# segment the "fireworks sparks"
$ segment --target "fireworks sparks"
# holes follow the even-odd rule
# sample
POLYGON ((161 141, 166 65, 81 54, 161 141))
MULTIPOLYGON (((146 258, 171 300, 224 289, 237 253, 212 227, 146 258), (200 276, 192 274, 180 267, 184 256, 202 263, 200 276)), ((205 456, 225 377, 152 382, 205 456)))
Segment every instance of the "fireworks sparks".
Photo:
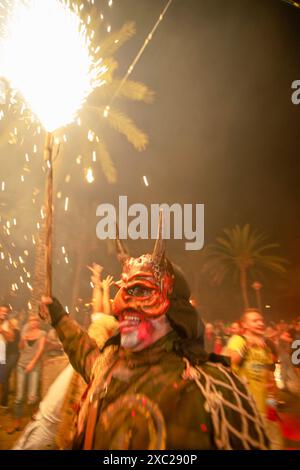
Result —
MULTIPOLYGON (((8 137, 2 136, 5 141, 23 148, 23 157, 13 180, 1 173, 0 194, 8 201, 14 201, 14 205, 5 203, 0 219, 0 251, 5 258, 0 257, 1 264, 6 271, 11 270, 10 283, 15 292, 23 286, 31 291, 29 285, 34 288, 33 257, 39 246, 39 236, 35 229, 43 226, 41 213, 42 199, 41 182, 47 168, 40 158, 43 142, 42 127, 49 131, 61 128, 54 136, 56 146, 69 142, 63 147, 70 147, 70 142, 76 145, 76 154, 68 160, 67 171, 62 167, 56 191, 57 205, 66 220, 75 210, 75 205, 72 199, 76 174, 83 176, 84 183, 91 184, 96 180, 99 162, 108 181, 112 183, 116 181, 116 172, 103 138, 102 128, 108 125, 118 129, 137 150, 146 147, 147 137, 126 116, 114 109, 113 104, 117 96, 129 97, 119 91, 129 76, 124 77, 120 85, 113 75, 116 65, 113 56, 118 47, 135 34, 133 24, 126 25, 116 34, 109 16, 116 1, 102 0, 101 11, 93 0, 0 0, 0 48, 1 52, 0 89, 0 120, 9 130, 8 137), (29 195, 29 200, 21 207, 13 198, 17 180, 23 196, 29 195), (90 129, 86 110, 94 113, 97 129, 90 129), (96 87, 100 88, 93 95, 86 108, 81 110, 88 96, 96 87), (31 283, 20 283, 20 277, 33 279, 31 283), (66 192, 65 185, 70 182, 70 173, 73 180, 66 192), (28 11, 32 12, 36 21, 32 22, 28 11), (9 78, 9 83, 1 79, 2 74, 9 78), (17 214, 18 218, 17 226, 12 222, 17 214), (108 50, 104 54, 106 37, 108 50), (75 126, 64 127, 73 121, 75 126), (105 90, 110 86, 110 96, 105 90), (10 220, 10 228, 5 224, 10 220), (103 61, 99 55, 104 53, 103 61), (16 29, 16 35, 10 33, 16 29), (71 49, 80 52, 72 53, 71 49), (136 139, 130 137, 131 132, 136 139), (26 230, 23 225, 26 220, 26 230), (24 263, 20 262, 19 255, 24 263)), ((144 98, 128 98, 151 103, 151 92, 145 85, 132 82, 144 98)), ((73 260, 69 248, 59 255, 63 262, 72 265, 73 260)), ((131 72, 135 66, 136 61, 130 67, 131 72)))
POLYGON ((107 67, 101 64, 101 58, 96 61, 91 52, 91 41, 85 25, 68 3, 58 0, 29 0, 25 1, 17 0, 14 5, 8 19, 5 29, 5 38, 0 47, 1 53, 2 74, 8 79, 14 89, 20 92, 28 106, 47 131, 51 132, 72 122, 88 96, 95 88, 103 84, 102 75, 107 72, 107 67))
POLYGON ((89 167, 86 171, 86 179, 89 184, 92 184, 95 180, 93 173, 93 170, 90 168, 89 167))
MULTIPOLYGON (((0 0, 0 41, 1 59, 0 82, 0 120, 13 121, 15 125, 10 133, 10 144, 18 144, 21 148, 24 144, 24 129, 38 141, 32 143, 32 147, 24 152, 25 164, 19 175, 19 182, 29 188, 30 180, 25 173, 35 173, 39 166, 38 159, 42 146, 42 127, 49 131, 68 124, 75 120, 79 127, 82 123, 82 118, 76 115, 91 92, 105 83, 104 73, 109 73, 109 68, 99 56, 100 47, 93 47, 92 43, 95 33, 88 26, 86 19, 90 6, 94 4, 94 0, 86 0, 77 5, 75 1, 55 0, 17 0, 13 2, 8 0, 0 0), (8 80, 1 80, 4 75, 8 80)), ((1 262, 6 271, 12 270, 10 277, 14 279, 11 285, 11 291, 15 293, 23 285, 32 291, 32 284, 20 282, 20 275, 32 278, 28 265, 32 268, 34 253, 38 247, 36 228, 40 230, 44 216, 40 211, 41 198, 37 198, 40 191, 34 188, 31 199, 32 207, 26 206, 27 230, 31 231, 25 235, 21 234, 24 224, 14 230, 16 223, 6 219, 11 216, 12 209, 5 202, 0 219, 0 238, 1 262), (24 250, 24 240, 28 249, 24 250), (18 252, 21 247, 21 259, 18 252), (22 258, 25 253, 26 260, 22 258)), ((10 194, 16 187, 3 179, 0 183, 0 192, 10 194)), ((56 145, 69 140, 65 133, 54 137, 56 145)), ((66 212, 69 208, 69 199, 58 190, 57 197, 64 198, 66 212)), ((64 179, 67 184, 70 180, 70 174, 64 179)), ((62 258, 67 264, 69 260, 66 255, 62 258)))
POLYGON ((65 202, 65 211, 66 213, 69 209, 69 197, 66 197, 65 202))

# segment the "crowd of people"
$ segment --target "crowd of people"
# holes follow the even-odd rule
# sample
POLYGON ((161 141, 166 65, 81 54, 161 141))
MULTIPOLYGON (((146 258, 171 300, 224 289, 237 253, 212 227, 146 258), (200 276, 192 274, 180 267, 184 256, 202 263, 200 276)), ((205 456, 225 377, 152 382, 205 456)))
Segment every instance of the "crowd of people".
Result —
POLYGON ((0 376, 0 386, 1 410, 8 410, 10 403, 10 392, 12 391, 14 396, 13 407, 13 411, 16 421, 14 429, 8 430, 8 432, 12 432, 21 428, 22 417, 24 416, 24 406, 27 401, 28 406, 28 410, 32 416, 41 396, 41 381, 43 366, 51 355, 63 355, 63 349, 57 337, 53 342, 53 333, 49 328, 42 324, 41 320, 37 314, 28 314, 23 325, 18 318, 19 315, 11 311, 9 305, 2 305, 0 308, 0 345, 1 353, 0 376))
MULTIPOLYGON (((112 303, 110 289, 114 282, 110 275, 102 281, 102 266, 93 265, 91 279, 93 291, 89 321, 83 320, 84 328, 80 328, 66 313, 56 299, 44 299, 40 313, 30 313, 27 318, 13 313, 8 305, 0 305, 0 361, 1 409, 13 412, 13 425, 5 430, 9 435, 23 429, 25 408, 32 420, 15 446, 16 449, 71 448, 76 440, 76 448, 123 448, 128 430, 109 439, 97 433, 98 415, 90 415, 85 401, 93 402, 95 382, 103 379, 105 383, 105 395, 114 377, 112 389, 116 392, 101 423, 102 428, 112 415, 124 421, 122 413, 133 395, 126 391, 126 397, 119 396, 118 381, 128 383, 133 380, 135 392, 139 383, 144 392, 143 405, 135 403, 137 408, 144 405, 153 411, 154 405, 147 397, 163 396, 160 406, 164 409, 165 429, 157 434, 169 432, 170 445, 178 446, 182 439, 188 440, 187 448, 248 448, 265 448, 280 449, 284 448, 277 411, 279 405, 278 390, 285 390, 292 395, 300 397, 300 369, 291 363, 291 344, 300 337, 300 316, 289 324, 284 320, 266 325, 262 315, 257 309, 247 309, 238 320, 226 326, 222 320, 204 324, 189 300, 190 292, 183 276, 166 261, 158 282, 157 266, 149 254, 136 259, 122 253, 118 255, 124 270, 118 285, 119 291, 112 303), (200 409, 201 432, 192 429, 188 416, 197 415, 199 388, 208 405, 222 382, 228 397, 217 406, 226 410, 217 417, 220 421, 228 413, 227 421, 232 420, 230 431, 221 426, 223 435, 217 436, 216 415, 212 421, 200 409), (186 380, 198 377, 196 398, 193 389, 189 396, 192 409, 183 411, 187 423, 180 418, 182 429, 186 429, 186 436, 181 436, 178 426, 168 414, 167 404, 175 400, 178 406, 190 406, 177 398, 181 386, 186 401, 186 380), (104 354, 110 365, 105 376, 95 367, 104 354), (118 343, 118 356, 113 348, 108 360, 104 352, 118 343), (52 325, 41 320, 43 311, 50 315, 52 325), (178 356, 186 363, 186 370, 181 370, 182 362, 178 363, 178 356), (70 420, 77 421, 76 437, 70 420), (142 375, 134 374, 148 363, 142 375), (171 383, 168 394, 163 387, 168 385, 169 375, 171 383), (153 366, 158 376, 148 375, 153 366), (82 409, 86 411, 88 417, 81 418, 82 409), (166 337, 173 346, 165 346, 166 337), (237 410, 243 421, 234 414, 237 410), (214 364, 221 364, 217 372, 214 364), (166 354, 166 359, 161 359, 161 354, 166 354), (230 434, 236 425, 237 431, 230 434), (170 302, 166 300, 171 292, 170 302), (237 376, 242 382, 235 382, 237 376), (85 382, 89 385, 85 392, 85 382)), ((135 436, 129 435, 137 448, 143 448, 145 444, 135 436)))
POLYGON ((274 364, 276 381, 279 388, 283 388, 287 390, 291 393, 300 394, 300 370, 291 362, 292 350, 292 345, 298 340, 300 340, 300 315, 290 322, 283 320, 266 323, 262 314, 255 308, 250 308, 245 310, 244 314, 237 320, 229 324, 219 320, 212 323, 207 322, 205 325, 205 349, 210 353, 221 354, 230 357, 232 366, 235 372, 239 372, 239 368, 249 360, 250 353, 254 345, 259 346, 266 351, 274 364), (240 358, 235 357, 234 351, 243 352, 240 358))
MULTIPOLYGON (((12 311, 10 305, 2 304, 0 308, 0 409, 7 413, 10 408, 15 419, 13 425, 4 430, 10 434, 22 430, 27 416, 34 417, 41 399, 45 397, 50 387, 69 362, 55 330, 47 323, 42 321, 38 312, 25 314, 23 310, 19 312, 12 311)), ((83 328, 88 329, 95 317, 95 312, 105 312, 111 315, 111 302, 109 293, 113 278, 109 276, 100 283, 95 281, 101 274, 103 268, 95 265, 92 269, 92 280, 94 288, 92 301, 88 309, 76 310, 74 315, 83 328)))
POLYGON ((258 408, 263 418, 274 448, 278 449, 283 448, 279 419, 277 409, 280 404, 278 397, 279 390, 284 390, 296 397, 300 397, 300 371, 299 364, 292 363, 293 344, 300 339, 300 317, 295 318, 291 323, 283 320, 266 324, 263 316, 256 308, 248 308, 239 320, 233 322, 229 325, 225 325, 221 320, 213 323, 206 323, 205 330, 205 346, 207 351, 216 354, 221 354, 230 358, 232 370, 243 379, 249 388, 256 402, 258 408))

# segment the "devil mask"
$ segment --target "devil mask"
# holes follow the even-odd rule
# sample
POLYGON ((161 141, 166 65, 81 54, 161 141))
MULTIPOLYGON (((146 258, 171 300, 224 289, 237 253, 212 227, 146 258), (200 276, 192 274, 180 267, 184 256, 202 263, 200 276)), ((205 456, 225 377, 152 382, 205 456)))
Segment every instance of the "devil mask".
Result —
POLYGON ((162 214, 160 214, 158 239, 157 240, 152 254, 143 255, 138 258, 131 258, 117 234, 117 246, 118 258, 122 265, 123 269, 121 279, 118 283, 119 290, 113 302, 113 311, 116 316, 120 317, 125 315, 136 314, 149 319, 155 319, 163 316, 168 310, 170 303, 170 296, 173 290, 174 276, 171 263, 169 263, 165 256, 165 242, 162 236, 162 214))

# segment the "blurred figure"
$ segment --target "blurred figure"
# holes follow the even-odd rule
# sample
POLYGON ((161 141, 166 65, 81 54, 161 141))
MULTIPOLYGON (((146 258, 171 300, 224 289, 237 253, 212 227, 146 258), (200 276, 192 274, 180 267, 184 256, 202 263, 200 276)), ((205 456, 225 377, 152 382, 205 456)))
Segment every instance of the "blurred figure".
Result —
POLYGON ((205 334, 204 341, 205 349, 209 354, 213 353, 219 355, 222 353, 224 342, 224 337, 222 334, 221 330, 218 325, 217 328, 212 324, 208 322, 205 326, 205 334))
POLYGON ((222 353, 225 356, 229 356, 230 358, 230 353, 227 352, 228 344, 230 340, 233 336, 242 336, 242 328, 240 322, 234 321, 236 322, 232 322, 230 326, 227 329, 227 338, 226 346, 223 348, 222 353))
POLYGON ((266 327, 265 334, 264 336, 267 341, 267 343, 275 357, 278 357, 279 334, 276 325, 272 324, 270 324, 270 325, 266 327))
POLYGON ((4 380, 3 387, 3 392, 1 402, 1 406, 4 408, 8 408, 9 385, 12 372, 14 371, 17 365, 20 353, 19 354, 20 331, 19 324, 17 319, 14 318, 10 320, 10 327, 13 334, 13 339, 7 343, 6 348, 6 363, 4 380))
POLYGON ((234 322, 230 325, 229 334, 230 332, 230 336, 239 335, 241 335, 242 330, 239 322, 234 322))
POLYGON ((21 332, 23 328, 26 323, 27 323, 28 319, 28 314, 25 309, 23 309, 18 312, 16 317, 18 321, 19 325, 19 329, 21 332))
MULTIPOLYGON (((52 384, 49 389, 45 397, 40 404, 38 413, 35 416, 35 420, 29 423, 24 432, 12 450, 36 450, 64 448, 68 448, 73 438, 74 426, 74 421, 80 400, 86 386, 80 375, 74 371, 70 363, 60 374, 52 384)), ((105 280, 101 281, 102 267, 95 264, 90 269, 92 272, 91 280, 94 286, 92 302, 93 308, 92 321, 88 333, 97 343, 100 349, 109 338, 118 332, 118 322, 110 313, 111 309, 110 304, 110 288, 113 283, 113 278, 109 275, 105 280)))
POLYGON ((266 426, 271 442, 271 449, 283 449, 283 443, 279 426, 276 421, 277 417, 276 413, 272 413, 272 421, 268 419, 271 415, 269 406, 272 399, 272 407, 274 404, 274 396, 276 393, 276 387, 273 373, 275 369, 275 358, 271 349, 264 337, 265 333, 265 324, 262 316, 256 309, 248 309, 244 314, 241 321, 244 332, 244 336, 236 335, 232 336, 229 341, 227 347, 227 355, 230 356, 233 370, 241 377, 245 380, 255 400, 266 426))
POLYGON ((294 326, 292 330, 291 329, 291 333, 293 340, 300 340, 300 315, 296 320, 294 324, 294 326))
POLYGON ((223 343, 226 341, 224 341, 225 337, 225 326, 223 321, 217 320, 214 325, 215 335, 221 338, 223 343))
POLYGON ((214 348, 213 352, 218 355, 222 355, 223 345, 222 337, 220 336, 216 336, 215 342, 214 344, 214 348))
POLYGON ((48 333, 46 339, 45 347, 45 351, 43 357, 43 362, 41 378, 41 398, 43 398, 46 394, 51 385, 55 380, 58 376, 65 368, 69 363, 69 361, 67 357, 64 353, 62 345, 56 333, 55 329, 51 328, 48 333))
POLYGON ((6 383, 7 358, 7 347, 8 343, 12 342, 14 338, 14 334, 8 317, 10 311, 10 307, 7 305, 0 305, 0 391, 1 405, 3 400, 3 395, 5 395, 6 383))
POLYGON ((291 346, 293 342, 293 337, 292 332, 289 330, 282 333, 279 339, 278 349, 280 364, 280 373, 283 384, 284 389, 293 395, 300 398, 300 377, 297 370, 293 365, 291 361, 291 346))
POLYGON ((41 370, 41 360, 45 345, 46 339, 46 332, 40 329, 40 321, 39 316, 30 314, 28 323, 24 328, 21 334, 20 346, 20 357, 17 366, 17 386, 14 411, 15 421, 12 427, 7 430, 9 434, 21 429, 21 419, 23 416, 24 401, 27 393, 29 409, 31 414, 33 414, 34 408, 37 404, 38 400, 38 394, 41 370))
POLYGON ((212 323, 206 323, 205 328, 205 337, 204 339, 205 349, 208 353, 212 353, 214 352, 216 336, 214 331, 214 327, 212 323))
POLYGON ((276 329, 277 327, 278 338, 283 332, 287 331, 288 327, 288 323, 284 320, 280 320, 277 324, 276 329))

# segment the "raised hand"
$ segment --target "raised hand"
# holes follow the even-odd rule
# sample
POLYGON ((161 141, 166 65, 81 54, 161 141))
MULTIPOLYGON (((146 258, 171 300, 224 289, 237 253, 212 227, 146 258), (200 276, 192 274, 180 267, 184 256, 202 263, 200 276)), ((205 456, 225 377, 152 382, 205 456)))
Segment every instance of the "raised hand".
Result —
POLYGON ((92 272, 91 279, 92 283, 96 286, 100 286, 101 284, 101 275, 104 268, 102 266, 95 263, 93 263, 93 266, 88 266, 88 269, 92 272))
POLYGON ((103 290, 109 290, 112 285, 114 284, 113 277, 114 276, 108 275, 102 282, 102 286, 103 290))
POLYGON ((63 307, 58 300, 54 297, 53 298, 46 296, 42 296, 41 302, 39 308, 39 315, 43 320, 47 320, 51 322, 54 327, 60 320, 63 316, 67 315, 63 307))
POLYGON ((50 323, 50 316, 48 308, 48 305, 52 304, 53 301, 51 297, 46 296, 42 296, 41 302, 39 306, 39 316, 42 320, 47 322, 50 323))

